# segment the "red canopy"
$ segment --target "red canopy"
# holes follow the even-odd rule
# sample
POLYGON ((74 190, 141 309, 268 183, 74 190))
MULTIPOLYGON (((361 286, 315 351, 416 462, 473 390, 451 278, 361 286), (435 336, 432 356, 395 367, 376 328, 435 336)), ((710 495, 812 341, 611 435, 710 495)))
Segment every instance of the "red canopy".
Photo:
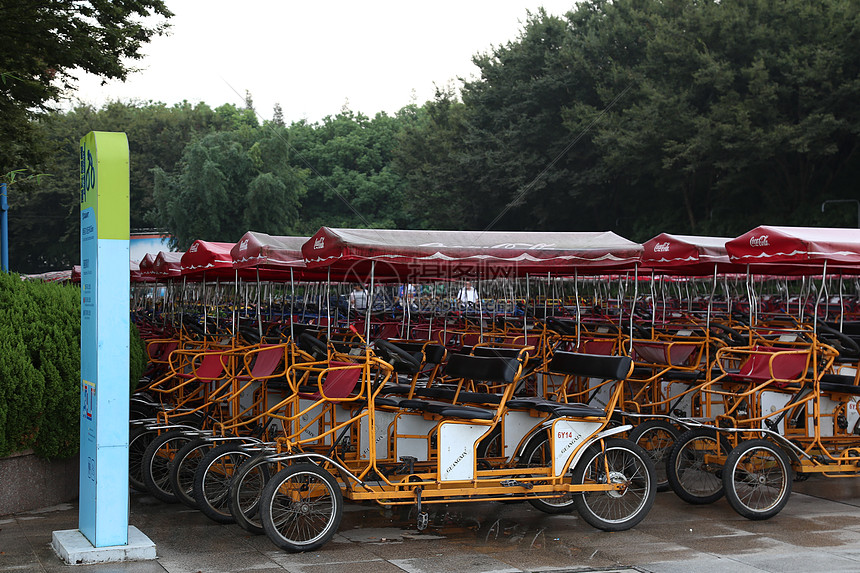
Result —
POLYGON ((731 238, 679 235, 661 233, 643 244, 644 251, 641 259, 643 268, 669 274, 691 276, 712 275, 716 269, 721 272, 744 272, 743 265, 732 264, 726 251, 726 244, 731 238))
POLYGON ((184 253, 176 252, 169 252, 161 251, 156 257, 153 266, 153 274, 159 278, 174 278, 181 275, 181 260, 184 253))
POLYGON ((370 262, 376 261, 376 276, 382 279, 435 278, 479 275, 483 277, 510 276, 551 272, 557 275, 572 275, 575 268, 599 273, 634 265, 639 259, 643 247, 611 232, 574 232, 566 233, 394 230, 370 229, 336 229, 322 227, 301 249, 309 268, 332 267, 332 273, 345 278, 369 276, 370 262))
POLYGON ((237 268, 253 267, 257 266, 268 268, 303 268, 305 264, 301 249, 302 245, 307 241, 308 237, 272 236, 261 232, 248 231, 242 237, 232 248, 230 252, 233 266, 237 268))
MULTIPOLYGON (((130 261, 130 278, 131 282, 151 282, 155 280, 154 277, 144 275, 141 269, 141 264, 135 261, 130 261)), ((73 272, 73 281, 75 276, 73 272)))
POLYGON ((181 275, 201 275, 207 272, 213 279, 217 276, 233 278, 234 274, 231 255, 232 243, 221 243, 196 240, 181 257, 181 275))
POLYGON ((139 263, 139 267, 140 271, 143 276, 154 276, 154 266, 156 255, 151 254, 147 253, 139 263))
POLYGON ((325 280, 327 275, 326 271, 308 271, 302 252, 302 245, 307 241, 309 237, 274 236, 259 232, 249 231, 231 248, 231 256, 233 267, 238 269, 253 270, 259 273, 260 278, 264 280, 290 280, 292 269, 292 277, 296 280, 325 280))
POLYGON ((840 228, 790 227, 760 226, 728 242, 726 248, 732 262, 755 265, 780 263, 780 267, 784 266, 793 267, 798 274, 820 272, 825 260, 830 271, 860 272, 860 230, 840 228))

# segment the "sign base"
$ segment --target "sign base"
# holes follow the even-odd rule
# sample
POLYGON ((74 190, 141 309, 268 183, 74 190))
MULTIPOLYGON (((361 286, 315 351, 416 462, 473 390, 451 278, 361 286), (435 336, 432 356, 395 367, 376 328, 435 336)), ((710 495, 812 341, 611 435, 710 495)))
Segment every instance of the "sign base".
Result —
POLYGON ((134 526, 128 526, 128 545, 96 547, 77 529, 69 530, 54 531, 52 535, 52 547, 57 555, 68 565, 131 561, 153 560, 157 557, 155 544, 134 526))

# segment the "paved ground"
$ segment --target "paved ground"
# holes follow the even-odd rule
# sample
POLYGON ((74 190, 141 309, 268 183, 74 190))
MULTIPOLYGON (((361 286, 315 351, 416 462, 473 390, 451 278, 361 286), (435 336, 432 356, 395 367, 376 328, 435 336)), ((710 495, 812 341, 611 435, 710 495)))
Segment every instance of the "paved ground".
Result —
MULTIPOLYGON (((659 493, 653 511, 636 529, 618 534, 594 530, 575 515, 547 516, 525 504, 480 503, 431 508, 431 528, 419 535, 406 512, 387 510, 375 505, 349 505, 337 536, 321 550, 304 554, 289 554, 276 549, 265 536, 251 536, 234 525, 218 525, 196 511, 177 505, 166 505, 146 495, 133 494, 130 521, 157 544, 158 561, 73 567, 74 573, 107 572, 155 573, 266 572, 326 573, 451 572, 459 573, 541 571, 591 571, 672 573, 705 572, 753 572, 860 571, 860 480, 816 478, 797 484, 787 507, 771 521, 751 522, 735 514, 724 500, 709 506, 688 506, 670 493, 659 493)), ((0 571, 50 572, 71 570, 57 559, 50 546, 52 531, 77 528, 77 510, 73 503, 0 518, 0 571)))

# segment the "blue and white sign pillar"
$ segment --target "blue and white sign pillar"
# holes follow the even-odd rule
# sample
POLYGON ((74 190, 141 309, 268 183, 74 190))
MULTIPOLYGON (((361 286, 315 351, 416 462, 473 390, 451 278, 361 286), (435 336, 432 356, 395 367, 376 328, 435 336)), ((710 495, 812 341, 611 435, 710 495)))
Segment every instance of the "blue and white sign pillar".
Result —
POLYGON ((67 563, 87 563, 155 558, 155 546, 128 523, 129 347, 129 298, 130 286, 129 257, 129 159, 127 139, 125 133, 91 132, 81 139, 80 149, 81 255, 81 345, 79 529, 54 533, 54 548, 67 563), (141 553, 140 544, 150 549, 141 553))

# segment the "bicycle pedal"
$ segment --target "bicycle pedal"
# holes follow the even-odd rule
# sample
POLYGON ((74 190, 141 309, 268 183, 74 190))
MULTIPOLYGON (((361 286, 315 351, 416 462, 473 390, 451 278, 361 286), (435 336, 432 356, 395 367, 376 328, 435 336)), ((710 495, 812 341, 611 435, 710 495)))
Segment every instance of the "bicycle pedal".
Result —
POLYGON ((417 460, 417 458, 413 456, 400 456, 400 461, 404 463, 405 471, 402 473, 410 474, 414 474, 414 465, 417 460))
POLYGON ((521 482, 517 480, 511 479, 506 480, 501 480, 499 484, 503 487, 522 487, 530 491, 534 486, 531 482, 521 482))
POLYGON ((427 512, 423 511, 417 514, 417 530, 421 531, 425 530, 429 524, 429 515, 427 512))

